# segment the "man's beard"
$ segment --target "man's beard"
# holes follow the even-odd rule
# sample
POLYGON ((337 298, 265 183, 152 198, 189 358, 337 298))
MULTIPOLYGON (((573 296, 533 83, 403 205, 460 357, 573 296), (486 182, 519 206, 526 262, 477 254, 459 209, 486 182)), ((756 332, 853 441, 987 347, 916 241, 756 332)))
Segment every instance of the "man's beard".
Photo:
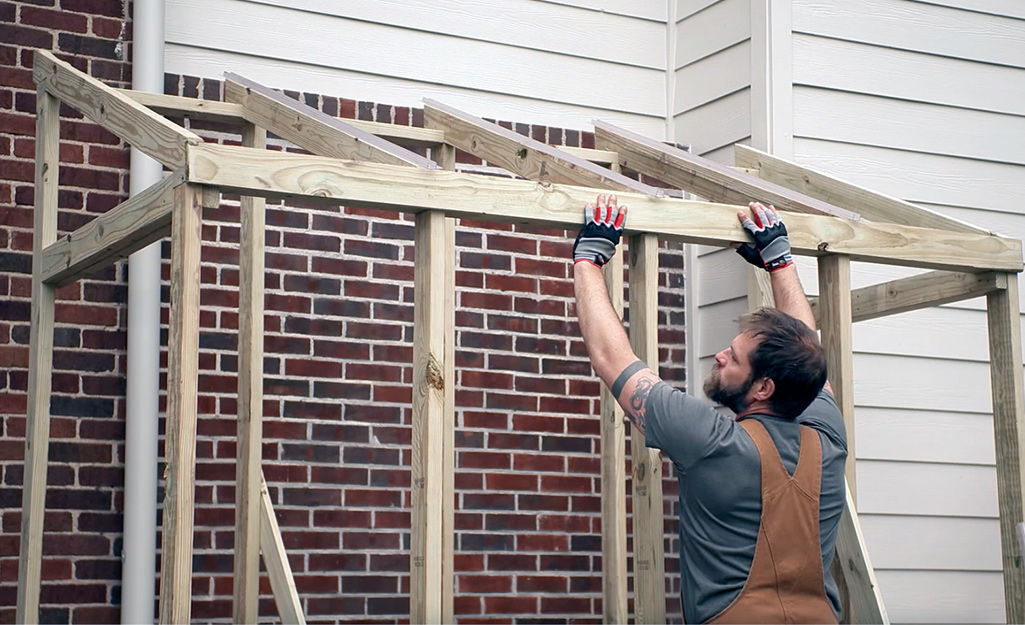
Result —
POLYGON ((750 378, 740 385, 733 388, 725 387, 722 382, 719 363, 714 363, 708 379, 704 383, 703 390, 707 397, 714 402, 730 409, 736 414, 743 412, 747 407, 745 400, 748 392, 753 384, 753 379, 750 378))

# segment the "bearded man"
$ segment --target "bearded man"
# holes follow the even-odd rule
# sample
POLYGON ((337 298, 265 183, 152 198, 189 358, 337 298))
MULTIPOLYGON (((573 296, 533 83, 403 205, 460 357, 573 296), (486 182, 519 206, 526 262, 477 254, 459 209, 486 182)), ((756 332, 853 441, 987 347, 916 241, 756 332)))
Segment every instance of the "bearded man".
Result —
POLYGON ((776 308, 764 308, 740 319, 740 333, 718 354, 703 391, 710 399, 735 413, 730 417, 685 392, 671 388, 637 358, 608 298, 601 267, 615 254, 627 213, 614 196, 599 195, 596 204, 585 206, 585 223, 574 245, 574 280, 578 323, 595 372, 607 384, 648 446, 662 450, 674 464, 679 479, 681 598, 686 623, 837 623, 841 613, 836 585, 829 572, 845 497, 844 468, 847 452, 843 420, 827 382, 826 359, 816 334, 814 318, 793 263, 786 229, 774 207, 750 203, 751 216, 740 210, 737 217, 753 242, 736 248, 744 259, 769 273, 776 308))

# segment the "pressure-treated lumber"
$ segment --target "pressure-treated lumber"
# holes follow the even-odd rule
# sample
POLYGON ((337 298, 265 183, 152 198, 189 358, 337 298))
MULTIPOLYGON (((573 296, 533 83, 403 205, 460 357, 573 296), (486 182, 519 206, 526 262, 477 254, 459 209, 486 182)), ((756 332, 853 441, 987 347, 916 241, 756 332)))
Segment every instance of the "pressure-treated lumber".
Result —
POLYGON ((259 533, 260 547, 281 622, 285 624, 305 625, 305 618, 298 595, 293 575, 287 557, 265 479, 261 471, 260 480, 260 529, 259 533))
POLYGON ((167 176, 162 180, 87 223, 43 249, 39 257, 43 280, 49 284, 59 287, 87 276, 167 236, 170 230, 175 188, 186 180, 186 175, 183 169, 167 176))
POLYGON ((201 138, 189 131, 182 128, 86 74, 76 70, 45 50, 36 50, 34 54, 33 76, 35 81, 47 91, 134 147, 171 169, 176 170, 184 165, 187 146, 203 142, 201 138))
POLYGON ((246 119, 318 155, 353 160, 436 169, 438 165, 428 159, 302 103, 236 74, 226 73, 225 78, 225 100, 241 104, 246 119))
POLYGON ((838 216, 857 220, 857 214, 735 170, 701 157, 604 122, 593 120, 597 147, 618 152, 622 167, 648 174, 711 201, 746 206, 749 201, 759 201, 787 211, 838 216))
MULTIPOLYGON (((595 189, 458 173, 342 161, 307 155, 275 153, 232 146, 202 145, 189 148, 189 181, 219 186, 222 190, 271 197, 319 198, 327 203, 405 210, 440 209, 450 216, 469 217, 543 226, 576 227, 580 224, 580 206, 594 201, 595 189)), ((793 249, 796 254, 819 256, 830 253, 848 255, 854 260, 962 271, 993 269, 1018 272, 1022 269, 1021 241, 984 234, 952 232, 789 212, 785 217, 793 249)), ((630 206, 629 231, 650 232, 664 238, 720 246, 749 240, 736 218, 736 206, 617 192, 621 203, 630 206)))
MULTIPOLYGON (((1007 287, 1006 273, 997 272, 971 273, 935 271, 862 288, 852 291, 852 321, 857 322, 899 313, 922 309, 981 296, 1007 287)), ((819 304, 817 298, 810 298, 814 316, 819 319, 819 304)))
POLYGON ((175 188, 175 204, 172 218, 169 328, 168 349, 165 491, 163 516, 159 618, 161 624, 189 623, 190 619, 194 514, 194 496, 198 384, 200 263, 202 212, 200 189, 189 183, 175 188))
POLYGON ((446 526, 443 502, 453 494, 445 491, 445 443, 451 436, 454 401, 454 320, 450 312, 454 310, 454 227, 441 211, 426 211, 416 215, 415 238, 416 261, 414 270, 413 414, 411 485, 411 542, 410 623, 441 623, 445 614, 452 614, 444 603, 452 601, 452 596, 443 594, 444 561, 453 557, 452 552, 446 553, 443 535, 454 530, 446 526))
POLYGON ((1006 618, 1008 623, 1025 623, 1025 569, 1016 536, 1016 526, 1025 521, 1025 503, 1023 499, 1025 476, 1025 389, 1023 378, 1018 279, 1017 275, 1007 275, 1007 288, 991 292, 987 297, 987 315, 989 340, 991 384, 996 452, 998 499, 1000 520, 1006 618))
MULTIPOLYGON (((606 386, 602 383, 600 400, 601 410, 601 452, 602 604, 604 624, 627 623, 629 615, 627 594, 626 467, 625 447, 626 433, 623 409, 606 386)), ((604 275, 606 285, 614 311, 619 319, 623 318, 623 250, 618 250, 605 266, 604 275)))
POLYGON ((59 101, 40 87, 37 91, 37 106, 34 205, 33 262, 29 361, 20 547, 16 617, 17 623, 38 623, 43 538, 50 421, 50 399, 54 334, 55 288, 42 280, 41 251, 56 239, 58 206, 59 131, 59 101))
POLYGON ((842 255, 819 258, 818 264, 820 325, 821 343, 826 356, 832 393, 843 417, 846 433, 848 455, 845 474, 848 487, 852 494, 852 500, 856 501, 855 442, 853 383, 852 331, 850 277, 850 260, 842 255))
POLYGON ((524 178, 544 182, 575 184, 585 184, 607 189, 638 192, 657 197, 664 195, 662 190, 636 181, 558 149, 432 100, 424 99, 426 127, 444 130, 446 142, 524 178))
POLYGON ((889 620, 865 543, 849 483, 846 487, 846 505, 840 520, 836 545, 836 562, 843 574, 843 580, 847 590, 848 603, 853 614, 845 617, 848 622, 889 625, 889 620))
MULTIPOLYGON (((665 624, 665 578, 662 485, 662 459, 657 450, 647 448, 644 433, 634 430, 631 434, 633 535, 634 559, 634 603, 636 623, 665 624)), ((658 326, 658 237, 652 234, 636 234, 629 238, 629 264, 630 342, 635 354, 654 371, 658 371, 659 366, 657 334, 658 326)))
POLYGON ((891 223, 966 232, 988 232, 983 229, 913 204, 853 184, 779 158, 742 144, 734 144, 736 165, 758 170, 757 176, 761 179, 858 213, 864 218, 891 223))
MULTIPOLYGON (((236 471, 236 513, 234 555, 233 601, 233 623, 256 623, 259 616, 259 562, 261 486, 263 391, 264 290, 265 244, 265 198, 242 196, 240 215, 238 377, 236 471)), ((263 149, 266 143, 266 130, 248 124, 243 130, 242 141, 245 146, 263 149)))

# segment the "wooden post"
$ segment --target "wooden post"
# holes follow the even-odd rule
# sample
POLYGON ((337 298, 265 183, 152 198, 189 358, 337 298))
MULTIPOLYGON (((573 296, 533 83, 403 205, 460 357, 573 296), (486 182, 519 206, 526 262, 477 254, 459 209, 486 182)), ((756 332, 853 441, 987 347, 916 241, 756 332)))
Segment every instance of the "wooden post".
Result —
MULTIPOLYGON (((662 485, 662 460, 658 451, 646 448, 644 435, 634 430, 631 435, 631 453, 633 472, 633 487, 632 498, 634 541, 634 599, 636 623, 665 623, 665 578, 662 485)), ((657 307, 658 281, 658 237, 651 234, 632 235, 629 242, 630 264, 629 278, 630 322, 630 340, 635 354, 653 370, 657 371, 659 366, 657 332, 658 328, 657 307)))
MULTIPOLYGON (((444 477, 442 507, 443 521, 442 550, 442 623, 454 623, 454 542, 455 530, 454 526, 455 490, 454 480, 455 464, 455 415, 454 400, 454 387, 444 394, 445 407, 444 412, 445 418, 443 460, 444 477)), ((453 305, 446 305, 445 314, 445 325, 448 330, 446 336, 445 361, 448 365, 446 376, 454 384, 455 376, 454 372, 455 316, 454 294, 455 284, 454 280, 455 264, 454 252, 449 252, 446 257, 451 267, 446 267, 446 278, 449 282, 448 290, 453 291, 453 305)), ((456 147, 442 143, 437 151, 437 163, 442 169, 456 171, 456 147)), ((454 250, 455 234, 455 219, 445 218, 445 236, 454 250)))
MULTIPOLYGON (((259 595, 260 489, 262 450, 263 356, 264 286, 265 198, 242 196, 240 217, 241 233, 239 273, 238 405, 236 483, 236 519, 234 553, 233 604, 233 621, 240 624, 257 622, 259 614, 259 595)), ((266 148, 266 130, 248 123, 243 129, 242 140, 246 147, 266 148)))
POLYGON ((1016 536, 1016 529, 1025 519, 1023 492, 1025 485, 1025 469, 1022 452, 1025 447, 1025 399, 1024 401, 1018 279, 1016 274, 1007 274, 1007 289, 991 292, 987 297, 991 380, 999 505, 1006 619, 1008 623, 1025 623, 1025 571, 1021 549, 1016 536))
MULTIPOLYGON (((602 507, 601 525, 602 529, 602 590, 603 622, 610 623, 628 623, 627 576, 626 497, 626 464, 625 449, 626 429, 623 410, 608 388, 602 383, 601 398, 601 485, 602 507)), ((623 317, 623 254, 617 251, 605 268, 604 277, 613 307, 619 317, 623 317)))
POLYGON ((850 269, 850 258, 843 255, 829 255, 818 258, 819 299, 821 342, 826 355, 829 372, 829 380, 833 393, 844 419, 848 452, 845 476, 853 499, 856 503, 855 445, 853 387, 852 320, 850 269))
POLYGON ((37 90, 37 112, 35 178, 35 201, 29 371, 27 394, 26 448, 24 466, 19 573, 16 623, 38 623, 38 618, 49 435, 55 299, 55 287, 42 281, 42 250, 56 241, 58 200, 59 142, 59 101, 41 87, 37 90))
POLYGON ((170 310, 169 321, 167 393, 167 417, 165 443, 165 490, 159 612, 159 622, 165 624, 189 623, 190 619, 191 597, 197 400, 201 231, 202 219, 202 192, 198 186, 186 183, 176 188, 172 221, 170 310))
POLYGON ((442 537, 453 532, 445 523, 444 501, 451 505, 452 492, 445 477, 447 461, 444 456, 446 441, 451 441, 454 414, 454 367, 453 362, 454 320, 454 225, 440 211, 424 211, 416 215, 415 239, 416 259, 414 273, 413 424, 411 482, 411 564, 410 623, 440 623, 453 611, 446 604, 452 604, 451 586, 444 583, 447 560, 452 560, 451 543, 442 537))

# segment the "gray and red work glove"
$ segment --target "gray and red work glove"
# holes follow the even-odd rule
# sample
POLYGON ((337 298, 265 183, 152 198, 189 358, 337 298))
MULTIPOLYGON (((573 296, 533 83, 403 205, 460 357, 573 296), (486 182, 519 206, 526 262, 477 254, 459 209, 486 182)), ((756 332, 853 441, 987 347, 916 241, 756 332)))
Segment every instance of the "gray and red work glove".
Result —
POLYGON ((607 263, 616 253, 616 247, 620 240, 627 211, 626 207, 618 207, 616 195, 609 196, 606 202, 605 194, 600 194, 595 205, 588 203, 585 207, 585 222, 574 243, 573 252, 574 263, 588 262, 600 267, 607 263))
POLYGON ((752 265, 773 272, 793 264, 790 244, 786 228, 775 209, 771 205, 767 207, 757 202, 751 202, 749 206, 754 216, 754 221, 742 212, 738 210, 738 219, 753 241, 753 244, 741 244, 736 251, 752 265))

